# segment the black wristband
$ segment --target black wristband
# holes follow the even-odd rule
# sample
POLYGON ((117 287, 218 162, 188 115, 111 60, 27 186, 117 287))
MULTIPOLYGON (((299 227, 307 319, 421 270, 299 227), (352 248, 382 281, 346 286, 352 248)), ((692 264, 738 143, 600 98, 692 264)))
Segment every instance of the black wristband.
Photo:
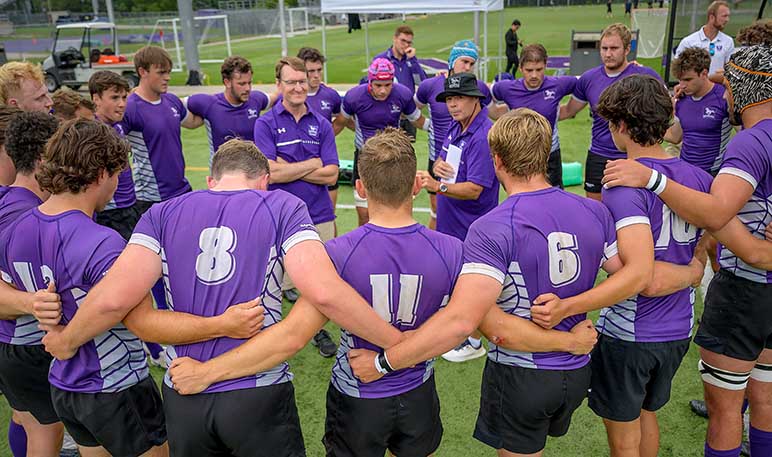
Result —
POLYGON ((386 357, 385 352, 381 352, 378 356, 378 362, 381 367, 382 368, 387 372, 389 373, 395 371, 389 363, 386 357))

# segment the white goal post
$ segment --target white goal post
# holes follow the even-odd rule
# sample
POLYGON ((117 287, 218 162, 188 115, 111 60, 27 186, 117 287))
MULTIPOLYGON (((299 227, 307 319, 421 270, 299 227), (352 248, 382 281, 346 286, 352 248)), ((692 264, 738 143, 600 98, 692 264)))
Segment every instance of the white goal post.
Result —
MULTIPOLYGON (((182 47, 179 38, 179 33, 181 29, 179 18, 168 18, 166 19, 158 19, 155 24, 147 45, 153 44, 151 43, 157 32, 160 37, 160 43, 162 48, 167 49, 166 42, 164 35, 164 29, 168 30, 171 29, 174 46, 168 50, 174 50, 177 65, 173 65, 172 71, 179 72, 183 70, 182 47)), ((221 59, 200 59, 199 63, 222 63, 223 59, 232 55, 231 42, 228 19, 228 15, 210 15, 206 16, 196 16, 193 19, 204 24, 198 43, 199 48, 203 45, 208 36, 212 24, 217 20, 222 20, 224 31, 224 42, 227 54, 221 59)))
POLYGON ((655 58, 663 55, 664 49, 664 40, 669 12, 667 8, 655 9, 646 9, 641 8, 632 10, 631 24, 631 28, 638 31, 637 56, 643 58, 655 58))
POLYGON ((289 33, 294 34, 297 32, 301 32, 307 35, 310 29, 309 22, 309 13, 307 7, 288 8, 289 22, 289 33))

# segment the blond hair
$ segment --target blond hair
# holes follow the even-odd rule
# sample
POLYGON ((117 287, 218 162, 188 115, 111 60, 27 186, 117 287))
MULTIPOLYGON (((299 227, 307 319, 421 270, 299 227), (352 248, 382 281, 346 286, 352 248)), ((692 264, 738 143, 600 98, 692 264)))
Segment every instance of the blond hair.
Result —
POLYGON ((397 209, 411 199, 417 168, 417 159, 409 137, 401 130, 388 126, 384 131, 378 133, 369 139, 364 145, 359 155, 358 170, 367 191, 368 197, 377 202, 397 209))
POLYGON ((267 159, 254 142, 237 139, 231 139, 221 145, 213 156, 211 168, 212 177, 217 180, 221 179, 223 175, 235 172, 243 173, 248 179, 255 179, 269 173, 269 164, 267 159))
POLYGON ((721 0, 716 0, 709 5, 707 9, 707 14, 708 20, 711 15, 713 16, 717 16, 719 8, 723 6, 730 10, 729 3, 725 1, 721 0))
POLYGON ((631 42, 632 38, 632 34, 629 28, 625 24, 619 23, 611 24, 604 29, 601 35, 601 40, 607 36, 614 35, 619 36, 623 43, 623 47, 626 49, 630 47, 631 42))
POLYGON ((512 176, 526 178, 537 175, 546 175, 548 159, 550 153, 552 140, 552 129, 548 121, 541 115, 531 109, 519 108, 508 112, 496 121, 488 133, 488 140, 492 156, 498 156, 506 172, 512 176))
POLYGON ((40 66, 27 62, 8 62, 0 67, 0 104, 8 104, 9 99, 15 96, 21 89, 21 85, 24 80, 33 80, 44 85, 44 74, 40 66))
POLYGON ((61 88, 52 94, 53 110, 54 114, 64 120, 74 119, 76 117, 76 113, 79 107, 82 107, 94 112, 95 108, 92 101, 82 96, 78 93, 68 88, 61 88))

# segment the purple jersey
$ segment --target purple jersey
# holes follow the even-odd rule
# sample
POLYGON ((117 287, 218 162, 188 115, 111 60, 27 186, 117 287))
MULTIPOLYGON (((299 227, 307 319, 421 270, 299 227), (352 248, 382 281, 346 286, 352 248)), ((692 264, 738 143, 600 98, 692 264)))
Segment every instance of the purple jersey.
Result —
POLYGON ((627 156, 617 149, 613 142, 608 126, 608 121, 597 114, 595 109, 604 90, 612 84, 620 79, 633 74, 646 74, 661 80, 660 76, 650 68, 634 64, 628 64, 622 72, 612 76, 607 73, 603 65, 594 68, 583 73, 577 82, 572 96, 580 102, 589 103, 593 123, 589 150, 593 153, 611 159, 623 159, 627 156))
POLYGON ((355 127, 355 147, 360 150, 366 141, 378 131, 382 130, 389 126, 399 128, 400 115, 404 114, 409 120, 413 121, 419 118, 422 113, 416 107, 411 90, 403 85, 394 83, 388 97, 382 101, 375 100, 369 92, 369 84, 361 84, 350 89, 345 95, 342 106, 342 114, 347 118, 354 117, 355 127))
POLYGON ((182 102, 175 95, 164 93, 158 102, 148 102, 135 93, 128 96, 126 111, 121 124, 131 145, 133 156, 132 160, 137 200, 159 202, 180 195, 191 190, 190 185, 185 177, 185 165, 180 136, 180 124, 188 113, 182 102))
POLYGON ((428 77, 422 68, 416 57, 409 58, 404 54, 400 60, 393 53, 391 47, 373 58, 384 58, 389 60, 394 65, 396 82, 405 86, 409 89, 411 94, 413 94, 417 85, 428 77))
POLYGON ((724 95, 725 89, 723 85, 715 84, 713 89, 704 96, 698 99, 691 96, 685 96, 678 100, 675 107, 675 115, 679 122, 683 131, 682 147, 680 155, 681 159, 710 173, 716 173, 720 167, 723 157, 732 129, 728 117, 728 107, 724 95))
MULTIPOLYGON (((220 315, 232 305, 260 297, 265 311, 264 329, 282 320, 282 297, 281 288, 284 272, 284 255, 302 240, 320 240, 302 201, 283 191, 268 192, 252 190, 220 191, 203 190, 193 192, 151 207, 139 221, 129 243, 143 246, 160 255, 163 266, 163 279, 170 309, 200 316, 210 317, 220 315)), ((204 362, 241 345, 245 341, 223 337, 194 344, 168 346, 167 355, 170 359, 185 356, 204 362)), ((285 362, 262 373, 212 384, 204 393, 221 392, 276 384, 293 379, 285 362)), ((172 387, 167 374, 165 383, 172 387)))
POLYGON ((546 118, 552 128, 552 144, 551 151, 555 151, 560 148, 557 124, 560 103, 563 97, 573 93, 578 78, 571 76, 545 76, 542 85, 536 89, 531 89, 526 86, 523 79, 501 81, 494 84, 491 89, 494 100, 505 102, 509 109, 526 108, 532 109, 546 118))
MULTIPOLYGON (((752 128, 741 130, 728 144, 724 160, 719 174, 731 174, 748 182, 754 189, 754 193, 744 207, 739 211, 738 217, 754 237, 765 239, 764 229, 772 220, 772 119, 766 119, 756 123, 752 128)), ((759 269, 748 265, 723 246, 719 245, 719 261, 721 268, 737 276, 759 283, 772 283, 772 272, 759 269)))
MULTIPOLYGON (((54 279, 62 304, 62 324, 71 321, 89 291, 104 275, 125 247, 125 241, 113 230, 99 225, 81 211, 72 210, 56 215, 46 215, 34 208, 19 219, 3 234, 3 244, 7 247, 0 260, 0 268, 11 275, 12 282, 31 292, 44 288, 54 279)), ((121 323, 80 347, 72 358, 65 361, 54 360, 49 375, 51 384, 63 390, 84 393, 116 392, 129 388, 147 377, 149 373, 142 342, 121 323)))
POLYGON ((487 135, 492 125, 492 121, 488 117, 488 112, 486 108, 482 109, 470 124, 466 131, 462 132, 460 123, 454 121, 440 152, 440 157, 446 161, 449 147, 453 146, 461 149, 461 157, 456 176, 456 183, 471 182, 484 188, 477 200, 462 200, 439 194, 437 196, 437 230, 443 233, 451 235, 461 240, 465 239, 469 227, 474 221, 494 208, 498 205, 499 187, 499 182, 495 174, 493 162, 487 140, 487 135))
MULTIPOLYGON (((488 276, 502 284, 503 288, 497 303, 506 313, 531 320, 531 301, 541 294, 553 293, 561 297, 569 297, 585 292, 593 287, 599 269, 603 262, 616 255, 616 234, 611 214, 601 203, 555 188, 519 193, 511 196, 499 206, 473 223, 464 244, 464 265, 461 274, 480 274, 488 276)), ((557 352, 532 353, 513 351, 489 343, 489 359, 494 362, 520 367, 553 370, 570 370, 585 366, 589 361, 589 356, 576 356, 569 353, 557 352)), ((585 313, 564 318, 554 329, 567 332, 575 325, 585 319, 585 313)))
MULTIPOLYGON (((282 103, 277 104, 255 123, 254 132, 255 144, 268 159, 275 161, 280 158, 290 163, 300 162, 314 158, 320 158, 323 166, 332 165, 339 165, 334 133, 330 124, 321 114, 308 110, 297 123, 294 116, 285 109, 282 103)), ((288 183, 271 184, 268 190, 281 189, 291 193, 305 202, 312 220, 316 224, 332 221, 336 218, 326 185, 316 184, 299 179, 288 183)))
MULTIPOLYGON (((110 202, 105 206, 104 210, 120 209, 130 207, 134 205, 136 201, 135 184, 133 178, 131 167, 128 165, 119 175, 117 188, 110 202)), ((121 123, 116 123, 111 125, 115 131, 121 138, 126 137, 121 123)))
MULTIPOLYGON (((602 310, 597 325, 598 331, 605 335, 626 341, 643 342, 660 342, 680 340, 689 338, 693 324, 694 289, 690 287, 673 294, 654 298, 637 295, 602 310)), ((602 188, 602 201, 611 211, 618 231, 633 224, 645 224, 650 226, 654 242, 655 260, 681 265, 689 265, 702 230, 686 222, 674 213, 652 192, 645 189, 622 187, 602 188)), ((660 172, 678 183, 701 192, 709 192, 712 179, 706 172, 678 158, 663 159, 641 158, 639 162, 660 172)))
MULTIPOLYGON (((340 276, 371 304, 379 315, 401 331, 416 329, 447 303, 462 265, 463 245, 459 240, 429 229, 418 223, 407 227, 388 228, 367 224, 327 243, 327 250, 340 276)), ((422 362, 413 367, 393 372, 374 382, 365 384, 355 378, 349 365, 347 355, 350 350, 361 348, 380 351, 379 347, 342 329, 341 341, 332 371, 332 385, 342 393, 356 398, 380 398, 398 395, 417 388, 433 374, 433 361, 422 362)))
MULTIPOLYGON (((0 234, 21 216, 42 203, 39 197, 31 191, 23 187, 3 186, 0 189, 0 234)), ((40 345, 44 333, 37 328, 37 321, 32 315, 25 315, 12 320, 0 320, 0 342, 19 345, 40 345)), ((0 275, 5 282, 12 283, 13 281, 6 269, 1 269, 0 275)), ((33 293, 38 290, 33 287, 32 290, 22 289, 33 293)), ((22 286, 25 288, 30 284, 25 282, 22 286)), ((2 240, 4 235, 0 235, 2 240)))
POLYGON ((334 119, 332 118, 340 114, 342 99, 341 95, 335 90, 322 84, 321 83, 316 92, 308 94, 307 102, 306 102, 309 109, 321 115, 330 122, 334 119))
MULTIPOLYGON (((415 96, 415 101, 422 105, 428 105, 433 127, 428 132, 429 139, 428 143, 429 153, 429 159, 433 161, 436 159, 437 152, 441 150, 443 144, 453 120, 448 110, 446 103, 437 101, 435 96, 444 91, 444 83, 447 76, 441 75, 436 76, 422 81, 417 90, 415 96)), ((477 83, 480 90, 485 96, 481 101, 481 105, 485 107, 491 102, 491 93, 486 83, 478 79, 477 83)))
POLYGON ((248 101, 237 105, 231 104, 225 97, 224 93, 212 94, 196 94, 188 97, 186 106, 190 112, 204 119, 210 150, 210 160, 219 147, 228 140, 235 138, 252 141, 255 121, 263 110, 268 106, 269 102, 268 96, 261 91, 253 90, 250 94, 248 101))

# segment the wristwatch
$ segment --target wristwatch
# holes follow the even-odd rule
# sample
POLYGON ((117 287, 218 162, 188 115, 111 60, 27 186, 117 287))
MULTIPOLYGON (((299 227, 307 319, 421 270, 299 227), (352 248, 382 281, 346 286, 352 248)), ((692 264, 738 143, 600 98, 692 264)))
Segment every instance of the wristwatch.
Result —
POLYGON ((447 184, 441 182, 439 186, 438 192, 443 194, 447 192, 448 191, 448 187, 447 184))

